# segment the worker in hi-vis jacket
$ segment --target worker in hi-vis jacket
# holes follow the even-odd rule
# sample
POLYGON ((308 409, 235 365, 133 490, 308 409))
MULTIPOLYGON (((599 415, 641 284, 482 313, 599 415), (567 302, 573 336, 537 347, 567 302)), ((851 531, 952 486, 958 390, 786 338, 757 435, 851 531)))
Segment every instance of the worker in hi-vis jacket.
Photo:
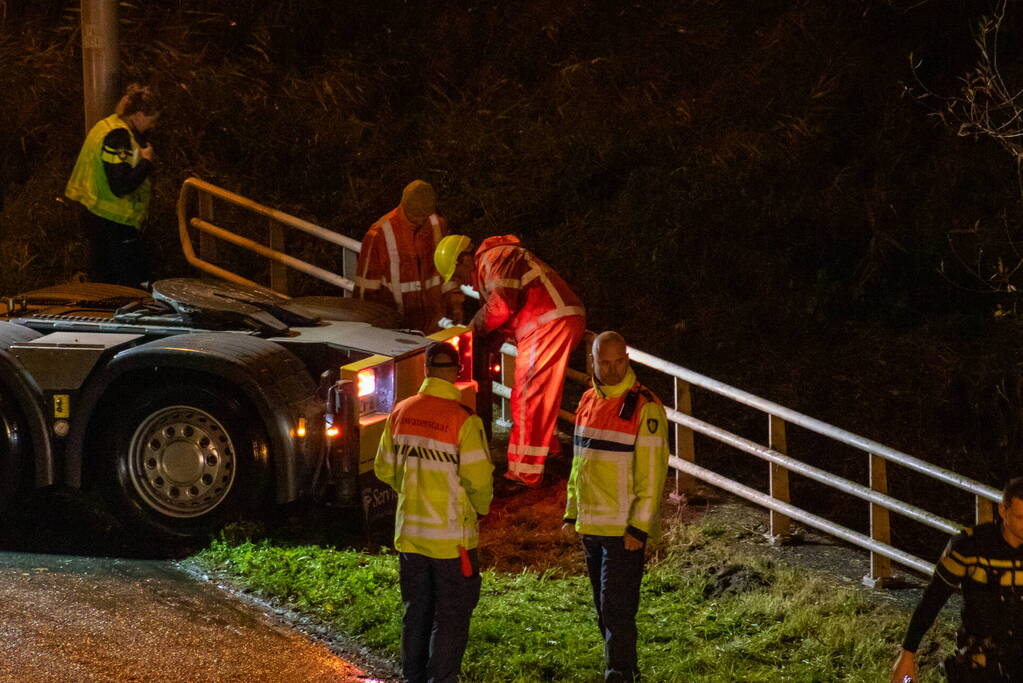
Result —
POLYGON ((625 340, 617 332, 609 331, 596 336, 592 350, 594 375, 591 388, 584 393, 576 413, 573 466, 568 484, 563 533, 568 537, 581 536, 600 632, 605 644, 605 681, 633 681, 639 678, 636 648, 637 635, 636 620, 647 541, 658 534, 660 507, 668 464, 667 418, 660 400, 637 380, 629 364, 625 340))
POLYGON ((387 420, 374 462, 375 474, 398 493, 394 545, 399 554, 400 587, 404 608, 401 643, 403 680, 414 683, 456 681, 467 642, 470 618, 480 596, 481 580, 477 555, 478 536, 477 517, 488 512, 493 493, 491 460, 482 422, 472 409, 460 403, 460 390, 454 385, 459 373, 459 353, 448 343, 434 342, 426 350, 426 378, 418 394, 399 402, 387 420))
POLYGON ((510 401, 513 425, 509 438, 507 478, 531 487, 541 486, 547 454, 561 451, 555 432, 569 355, 585 332, 585 309, 579 299, 557 272, 524 247, 513 234, 486 238, 473 254, 470 239, 463 235, 452 235, 442 239, 435 253, 437 268, 445 282, 453 279, 462 284, 471 284, 480 294, 483 304, 470 323, 475 337, 482 340, 488 336, 498 334, 513 338, 517 348, 514 383, 510 401))
POLYGON ((399 206, 384 215, 371 226, 363 239, 354 280, 356 297, 386 305, 397 310, 402 316, 404 326, 429 334, 439 329, 438 322, 454 304, 453 299, 462 297, 455 283, 443 283, 434 266, 433 255, 436 246, 447 233, 447 221, 437 213, 435 188, 423 180, 415 180, 404 188, 399 206))

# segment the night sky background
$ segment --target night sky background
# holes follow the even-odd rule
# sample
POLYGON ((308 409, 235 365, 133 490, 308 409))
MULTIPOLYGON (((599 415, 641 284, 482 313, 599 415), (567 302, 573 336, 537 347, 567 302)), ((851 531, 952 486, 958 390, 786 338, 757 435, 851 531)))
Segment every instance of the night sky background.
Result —
MULTIPOLYGON (((578 0, 506 2, 142 0, 121 4, 122 77, 156 85, 166 106, 154 143, 159 165, 149 228, 162 276, 190 275, 177 244, 174 204, 182 180, 192 174, 359 239, 374 220, 397 203, 402 186, 418 176, 434 184, 452 228, 477 238, 512 232, 563 274, 587 303, 590 329, 619 328, 634 345, 773 400, 996 485, 1019 468, 1023 401, 1017 304, 1021 190, 1012 151, 987 135, 961 129, 954 102, 981 58, 974 41, 980 19, 998 9, 995 1, 651 0, 597 3, 578 0)), ((83 137, 77 2, 0 0, 0 292, 7 294, 68 279, 85 267, 74 209, 59 199, 83 137)), ((1023 87, 1019 10, 1010 8, 995 46, 1007 89, 1023 87)), ((862 480, 865 459, 827 451, 809 436, 792 435, 791 451, 862 480)), ((762 422, 697 393, 697 414, 721 416, 764 441, 762 422)), ((338 268, 340 256, 298 240, 291 250, 326 267, 338 268)), ((326 293, 296 278, 297 293, 326 293)), ((893 488, 916 486, 895 476, 893 488)))

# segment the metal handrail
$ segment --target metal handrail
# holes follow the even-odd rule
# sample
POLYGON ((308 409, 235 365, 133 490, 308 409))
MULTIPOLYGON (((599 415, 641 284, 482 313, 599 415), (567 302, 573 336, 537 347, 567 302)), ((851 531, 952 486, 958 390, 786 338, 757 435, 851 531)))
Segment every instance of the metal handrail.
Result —
POLYGON ((350 279, 336 274, 294 257, 279 249, 272 248, 216 225, 200 216, 189 216, 189 197, 193 194, 214 197, 266 217, 274 223, 292 228, 341 247, 357 255, 361 250, 361 242, 304 220, 282 211, 265 206, 245 197, 192 176, 182 183, 177 204, 178 230, 183 253, 188 263, 203 271, 220 278, 246 286, 261 286, 254 282, 214 264, 196 254, 188 229, 190 227, 248 250, 281 265, 294 269, 350 292, 354 290, 354 282, 350 279))
POLYGON ((630 360, 753 408, 842 443, 879 456, 963 490, 996 502, 1002 498, 1000 491, 952 471, 934 465, 923 460, 772 402, 687 369, 630 346, 628 350, 630 360))
POLYGON ((757 490, 730 479, 713 471, 672 455, 669 459, 670 466, 699 478, 717 487, 773 510, 777 511, 827 533, 832 536, 876 553, 925 574, 933 573, 934 565, 890 545, 849 529, 772 497, 757 490))
POLYGON ((789 470, 848 493, 862 499, 900 513, 917 521, 950 534, 958 533, 964 526, 915 506, 911 505, 858 483, 831 473, 775 451, 745 438, 668 407, 666 413, 669 420, 767 461, 778 464, 789 470))

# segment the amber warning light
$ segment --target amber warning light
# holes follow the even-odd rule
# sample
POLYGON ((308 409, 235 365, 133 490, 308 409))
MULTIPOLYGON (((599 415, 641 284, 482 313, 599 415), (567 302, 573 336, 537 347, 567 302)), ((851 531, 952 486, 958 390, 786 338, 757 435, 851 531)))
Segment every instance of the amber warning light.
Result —
POLYGON ((333 438, 339 436, 341 431, 339 427, 335 426, 329 426, 326 430, 326 436, 333 438))
POLYGON ((365 369, 358 372, 357 379, 357 394, 359 398, 375 393, 376 389, 376 385, 375 370, 371 369, 365 369))

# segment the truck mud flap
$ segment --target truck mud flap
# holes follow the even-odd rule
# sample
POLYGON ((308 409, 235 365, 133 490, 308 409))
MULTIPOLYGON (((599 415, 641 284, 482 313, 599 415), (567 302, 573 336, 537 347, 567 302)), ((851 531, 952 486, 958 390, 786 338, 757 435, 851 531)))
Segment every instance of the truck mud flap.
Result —
POLYGON ((391 546, 393 541, 397 500, 397 493, 386 484, 382 482, 371 472, 360 474, 359 483, 365 533, 370 541, 377 544, 391 546))

